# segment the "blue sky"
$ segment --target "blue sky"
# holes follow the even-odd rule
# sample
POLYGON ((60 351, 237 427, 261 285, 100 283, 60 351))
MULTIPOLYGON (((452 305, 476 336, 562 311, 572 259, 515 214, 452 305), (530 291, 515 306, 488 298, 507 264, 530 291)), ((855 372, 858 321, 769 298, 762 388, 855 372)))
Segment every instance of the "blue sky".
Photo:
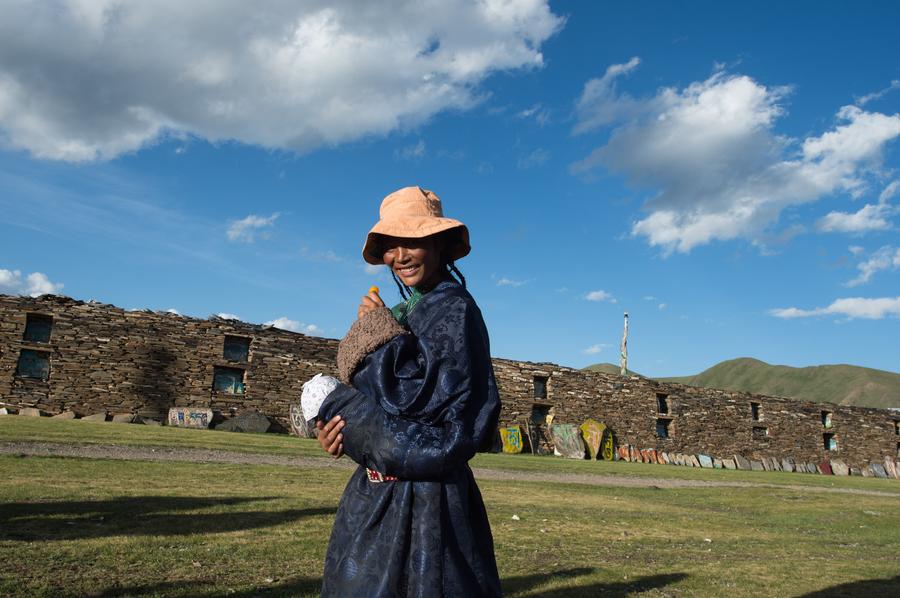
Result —
POLYGON ((384 194, 415 183, 438 193, 448 214, 468 223, 474 252, 458 264, 486 317, 495 356, 576 366, 617 361, 623 310, 630 313, 629 366, 656 376, 694 374, 722 360, 743 356, 794 366, 842 362, 900 372, 896 339, 900 336, 900 44, 895 33, 900 7, 893 3, 631 3, 449 2, 418 4, 272 3, 250 15, 242 2, 69 2, 6 6, 0 33, 0 293, 56 292, 131 308, 171 309, 197 318, 220 313, 336 338, 351 324, 360 295, 375 282, 389 301, 399 300, 386 272, 366 268, 359 251, 384 194))

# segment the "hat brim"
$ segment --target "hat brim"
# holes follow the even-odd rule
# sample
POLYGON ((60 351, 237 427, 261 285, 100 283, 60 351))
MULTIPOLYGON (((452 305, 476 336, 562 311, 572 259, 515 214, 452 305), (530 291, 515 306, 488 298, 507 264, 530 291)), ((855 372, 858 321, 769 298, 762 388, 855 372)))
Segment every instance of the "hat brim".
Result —
POLYGON ((445 249, 447 258, 452 261, 460 259, 470 253, 469 233, 467 227, 461 222, 455 219, 440 217, 423 216, 404 218, 400 221, 380 221, 369 231, 363 250, 363 257, 366 262, 373 265, 380 265, 384 263, 383 257, 377 250, 377 236, 388 236, 402 238, 422 238, 453 230, 458 231, 449 245, 445 249))

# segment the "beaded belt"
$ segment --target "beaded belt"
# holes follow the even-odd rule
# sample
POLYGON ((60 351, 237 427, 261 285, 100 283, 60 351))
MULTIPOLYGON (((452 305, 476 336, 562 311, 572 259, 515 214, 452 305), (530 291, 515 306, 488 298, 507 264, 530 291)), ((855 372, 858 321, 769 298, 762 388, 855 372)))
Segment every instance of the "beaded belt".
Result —
POLYGON ((369 481, 375 483, 394 481, 398 481, 400 479, 395 476, 384 475, 377 471, 366 467, 367 476, 369 481))

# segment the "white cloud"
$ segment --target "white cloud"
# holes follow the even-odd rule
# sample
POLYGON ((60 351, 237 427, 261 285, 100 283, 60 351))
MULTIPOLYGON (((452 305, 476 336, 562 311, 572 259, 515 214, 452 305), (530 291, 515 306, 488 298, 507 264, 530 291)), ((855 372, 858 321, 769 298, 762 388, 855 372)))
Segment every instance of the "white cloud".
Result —
POLYGON ((305 324, 301 322, 284 317, 281 317, 264 323, 265 326, 270 326, 284 330, 301 333, 309 335, 319 335, 323 330, 314 324, 305 324))
MULTIPOLYGON (((252 214, 240 220, 232 221, 226 233, 229 240, 235 242, 253 243, 258 233, 261 229, 272 227, 280 214, 276 212, 270 216, 266 217, 259 216, 252 214)), ((268 233, 262 233, 258 235, 262 238, 268 238, 268 233)))
POLYGON ((496 282, 497 286, 504 286, 519 287, 524 285, 528 283, 528 280, 515 280, 504 277, 502 277, 496 282))
POLYGON ((892 298, 846 298, 837 300, 827 307, 804 310, 795 307, 772 309, 769 314, 781 318, 795 318, 834 315, 844 316, 850 319, 882 319, 889 316, 900 317, 900 296, 892 298))
POLYGON ((302 259, 313 262, 319 262, 330 263, 343 261, 342 257, 332 250, 311 250, 307 245, 300 248, 300 255, 302 259))
POLYGON ((830 212, 817 222, 817 228, 824 232, 861 233, 877 230, 890 230, 893 226, 888 219, 892 214, 894 210, 892 206, 885 204, 867 204, 857 211, 852 213, 834 211, 830 212))
POLYGON ((777 134, 773 128, 784 111, 780 104, 789 91, 786 87, 769 88, 748 77, 719 72, 704 81, 693 83, 683 89, 663 88, 650 98, 636 99, 616 93, 612 85, 614 78, 635 68, 637 60, 624 65, 614 65, 603 78, 588 85, 575 106, 579 119, 572 132, 582 133, 607 125, 614 126, 607 143, 571 166, 572 173, 581 174, 602 167, 626 177, 635 186, 650 189, 656 194, 644 205, 649 214, 633 224, 631 233, 668 252, 688 252, 694 247, 716 241, 746 238, 762 244, 784 209, 843 191, 857 197, 865 191, 871 178, 876 175, 884 146, 900 134, 900 116, 867 112, 855 106, 845 106, 837 112, 838 125, 826 133, 797 142, 777 134))
POLYGON ((426 144, 424 140, 420 139, 416 144, 411 145, 395 150, 394 155, 396 159, 412 160, 419 159, 425 156, 426 152, 426 144))
POLYGON ((597 343, 599 344, 594 344, 586 348, 581 352, 584 354, 591 355, 601 353, 605 348, 609 348, 613 345, 602 343, 597 343))
POLYGON ((382 265, 374 265, 366 263, 363 268, 366 274, 375 275, 380 273, 386 268, 382 265))
POLYGON ((658 309, 661 310, 665 310, 667 307, 667 303, 659 303, 658 305, 658 309))
POLYGON ((350 141, 414 126, 445 110, 470 108, 485 96, 478 86, 493 72, 542 67, 541 44, 562 27, 564 20, 553 14, 545 0, 447 0, 439 3, 395 2, 386 10, 383 4, 343 0, 279 1, 255 4, 234 0, 162 0, 151 2, 61 0, 48 3, 5 3, 0 24, 0 125, 7 143, 41 158, 74 161, 109 159, 139 149, 167 135, 192 136, 213 141, 235 140, 248 144, 299 151, 350 141))
POLYGON ((517 113, 516 117, 521 119, 528 120, 533 119, 539 126, 543 127, 549 120, 550 114, 549 110, 545 108, 539 103, 517 113))
POLYGON ((520 170, 523 170, 543 165, 549 160, 551 156, 550 152, 542 148, 537 148, 528 154, 519 158, 517 166, 520 170))
POLYGON ((168 313, 181 316, 180 315, 182 314, 176 309, 174 308, 170 308, 165 310, 165 313, 168 313))
POLYGON ((603 290, 597 290, 588 292, 585 296, 585 299, 591 301, 617 303, 616 299, 609 293, 603 290))
POLYGON ((857 277, 847 282, 844 286, 853 287, 869 282, 874 274, 882 270, 895 269, 900 268, 900 248, 896 248, 889 246, 884 246, 875 252, 866 260, 858 264, 857 268, 860 272, 857 277))
POLYGON ((241 318, 237 315, 224 312, 216 314, 219 318, 230 320, 236 320, 241 321, 241 318))
POLYGON ((59 294, 64 286, 62 283, 52 283, 47 276, 40 272, 29 273, 23 280, 21 271, 15 270, 0 269, 0 293, 14 295, 27 295, 32 297, 36 297, 46 294, 59 294))
POLYGON ((856 103, 859 106, 863 106, 871 101, 879 99, 892 90, 900 89, 900 80, 892 80, 889 86, 879 91, 868 94, 861 97, 857 98, 856 103))
POLYGON ((853 245, 855 246, 850 246, 849 245, 848 250, 852 255, 857 256, 863 253, 866 250, 862 247, 853 245))

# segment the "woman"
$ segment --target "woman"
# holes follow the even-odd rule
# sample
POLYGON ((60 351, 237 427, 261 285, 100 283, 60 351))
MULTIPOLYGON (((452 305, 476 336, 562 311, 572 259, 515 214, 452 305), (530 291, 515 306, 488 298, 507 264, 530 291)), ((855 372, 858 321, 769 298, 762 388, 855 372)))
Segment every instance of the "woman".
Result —
POLYGON ((478 451, 489 450, 496 433, 500 404, 490 358, 488 335, 480 312, 453 261, 469 254, 468 230, 461 222, 443 217, 438 196, 415 186, 390 194, 381 205, 380 220, 368 234, 362 256, 368 263, 388 265, 406 301, 390 311, 374 291, 362 299, 357 320, 339 345, 338 363, 342 384, 328 396, 320 410, 320 444, 336 458, 345 453, 360 465, 349 481, 339 505, 325 563, 322 596, 501 596, 491 533, 482 498, 467 462, 478 451))

